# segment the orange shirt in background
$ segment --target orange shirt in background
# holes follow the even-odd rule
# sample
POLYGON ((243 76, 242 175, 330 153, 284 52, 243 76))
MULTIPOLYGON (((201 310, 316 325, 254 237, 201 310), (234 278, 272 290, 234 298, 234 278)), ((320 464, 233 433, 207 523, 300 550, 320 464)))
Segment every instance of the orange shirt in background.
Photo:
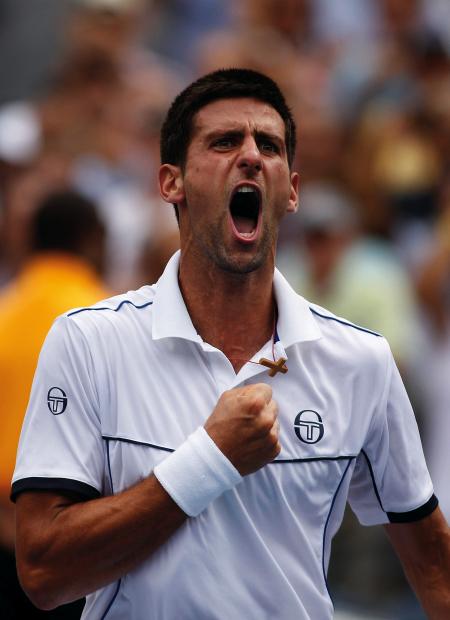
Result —
POLYGON ((31 259, 17 278, 0 292, 0 495, 4 496, 10 492, 10 486, 15 464, 17 446, 39 353, 46 335, 56 317, 71 308, 90 305, 110 295, 95 272, 85 261, 72 255, 62 253, 50 252, 37 255, 31 259))

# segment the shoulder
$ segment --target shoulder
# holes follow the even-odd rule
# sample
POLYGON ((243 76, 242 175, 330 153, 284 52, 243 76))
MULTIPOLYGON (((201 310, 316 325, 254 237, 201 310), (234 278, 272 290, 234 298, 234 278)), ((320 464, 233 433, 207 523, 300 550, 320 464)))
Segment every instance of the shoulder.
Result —
POLYGON ((146 285, 137 290, 110 297, 100 301, 90 306, 73 308, 59 316, 53 325, 52 331, 66 334, 70 333, 74 336, 82 334, 88 343, 93 346, 94 342, 111 340, 111 344, 118 336, 122 342, 131 334, 150 325, 149 316, 151 312, 155 290, 154 286, 146 285))
MULTIPOLYGON (((320 324, 322 330, 325 329, 325 331, 335 333, 344 336, 348 333, 350 337, 358 338, 363 334, 378 338, 383 338, 383 336, 377 332, 356 324, 342 317, 336 315, 324 308, 308 301, 309 305, 309 309, 312 314, 320 324)), ((365 341, 367 336, 362 336, 365 341)))
POLYGON ((380 334, 363 326, 355 324, 343 317, 334 314, 328 310, 315 304, 309 303, 309 311, 320 329, 322 336, 320 345, 324 351, 340 365, 355 367, 371 371, 377 369, 381 371, 386 370, 392 356, 387 340, 380 334))
POLYGON ((134 314, 138 311, 143 310, 152 306, 155 292, 155 286, 145 285, 139 289, 107 298, 96 303, 90 306, 73 308, 61 315, 80 324, 91 321, 104 320, 105 317, 114 320, 118 320, 114 318, 119 316, 119 320, 124 318, 130 314, 134 314))

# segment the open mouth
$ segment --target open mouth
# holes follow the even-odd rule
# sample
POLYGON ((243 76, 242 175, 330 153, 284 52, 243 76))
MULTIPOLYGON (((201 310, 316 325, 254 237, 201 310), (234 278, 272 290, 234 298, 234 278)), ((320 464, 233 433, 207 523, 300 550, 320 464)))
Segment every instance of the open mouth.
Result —
POLYGON ((246 185, 240 185, 233 194, 230 203, 230 211, 232 227, 236 235, 240 240, 247 241, 251 241, 256 237, 258 226, 261 200, 260 193, 257 187, 246 185))

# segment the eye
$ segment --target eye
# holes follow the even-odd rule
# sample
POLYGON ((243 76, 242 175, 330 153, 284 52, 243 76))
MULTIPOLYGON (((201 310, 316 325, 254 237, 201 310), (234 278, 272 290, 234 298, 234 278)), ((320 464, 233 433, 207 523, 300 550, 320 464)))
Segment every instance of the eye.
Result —
POLYGON ((235 139, 228 137, 224 137, 214 141, 212 145, 214 148, 226 150, 231 148, 235 145, 236 141, 235 139))
POLYGON ((270 140, 264 139, 259 142, 258 146, 261 151, 265 153, 278 153, 279 151, 277 144, 270 140))

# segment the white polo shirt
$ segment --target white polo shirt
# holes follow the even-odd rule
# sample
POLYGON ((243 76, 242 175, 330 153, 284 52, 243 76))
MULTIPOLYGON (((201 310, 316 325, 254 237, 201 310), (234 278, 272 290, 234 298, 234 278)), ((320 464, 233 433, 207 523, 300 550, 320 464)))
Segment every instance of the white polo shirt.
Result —
MULTIPOLYGON (((297 296, 280 273, 275 271, 274 287, 278 308, 276 355, 287 357, 288 373, 270 377, 266 367, 248 362, 236 375, 225 354, 204 342, 194 329, 177 284, 179 255, 174 255, 158 283, 67 314, 55 320, 41 353, 20 442, 12 495, 35 488, 77 491, 88 499, 120 492, 151 474, 154 467, 207 420, 223 390, 260 381, 270 384, 279 407, 281 452, 275 461, 250 475, 209 505, 198 517, 188 519, 159 550, 122 579, 88 596, 83 618, 182 620, 266 620, 326 620, 334 615, 326 581, 331 541, 341 522, 347 497, 362 524, 415 520, 432 512, 437 503, 425 464, 415 418, 385 339, 345 321, 297 296)), ((271 341, 252 360, 272 356, 271 341)))

